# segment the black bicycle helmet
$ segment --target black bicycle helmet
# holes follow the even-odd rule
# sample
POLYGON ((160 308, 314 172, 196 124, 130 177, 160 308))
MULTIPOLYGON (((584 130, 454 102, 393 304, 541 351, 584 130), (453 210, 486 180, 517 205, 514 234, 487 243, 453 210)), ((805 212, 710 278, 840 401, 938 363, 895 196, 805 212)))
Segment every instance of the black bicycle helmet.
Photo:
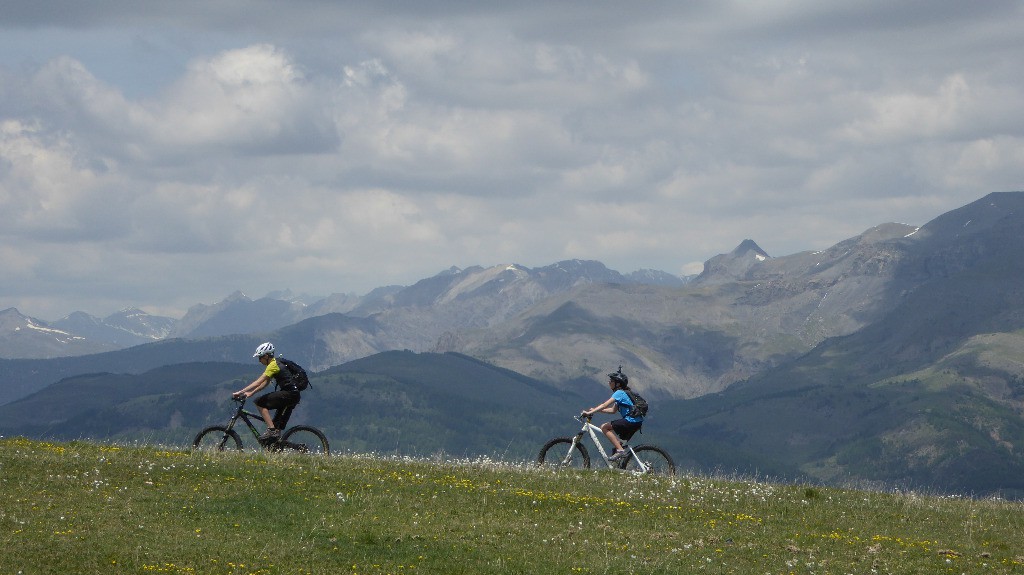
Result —
POLYGON ((608 374, 608 377, 613 381, 622 386, 628 386, 628 378, 622 371, 622 366, 620 365, 617 371, 608 374))

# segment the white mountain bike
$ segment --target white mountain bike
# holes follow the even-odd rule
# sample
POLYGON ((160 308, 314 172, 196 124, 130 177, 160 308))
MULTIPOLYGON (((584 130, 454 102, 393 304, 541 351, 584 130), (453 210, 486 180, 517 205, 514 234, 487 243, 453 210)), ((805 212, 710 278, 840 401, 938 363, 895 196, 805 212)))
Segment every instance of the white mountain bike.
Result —
POLYGON ((625 470, 637 473, 671 475, 675 475, 675 465, 670 456, 662 449, 653 445, 639 445, 634 447, 624 443, 623 447, 628 453, 617 461, 609 461, 608 456, 599 438, 604 435, 599 427, 591 423, 592 416, 581 415, 573 417, 582 423, 582 428, 575 436, 555 438, 547 442, 540 451, 537 461, 538 465, 557 469, 569 467, 585 469, 590 468, 591 460, 589 452, 583 442, 584 434, 588 432, 591 439, 602 459, 609 468, 625 470))

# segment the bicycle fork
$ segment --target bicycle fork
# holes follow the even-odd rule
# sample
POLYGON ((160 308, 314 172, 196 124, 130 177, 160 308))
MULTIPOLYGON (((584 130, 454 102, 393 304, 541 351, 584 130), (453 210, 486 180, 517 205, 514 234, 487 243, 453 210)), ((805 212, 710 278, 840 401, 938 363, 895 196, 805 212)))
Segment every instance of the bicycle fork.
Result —
POLYGON ((577 446, 581 443, 583 432, 581 431, 573 437, 572 441, 561 464, 564 466, 568 466, 571 462, 574 452, 577 448, 577 446))

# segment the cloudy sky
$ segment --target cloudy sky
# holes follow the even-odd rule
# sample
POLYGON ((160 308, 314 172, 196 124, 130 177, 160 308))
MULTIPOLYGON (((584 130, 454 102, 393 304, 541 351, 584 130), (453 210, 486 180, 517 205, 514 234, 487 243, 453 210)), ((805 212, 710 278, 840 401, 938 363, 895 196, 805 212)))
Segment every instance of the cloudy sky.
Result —
POLYGON ((183 0, 173 2, 2 0, 0 8, 0 306, 51 321, 78 309, 101 317, 128 306, 178 318, 194 303, 212 304, 237 289, 255 298, 275 290, 324 295, 415 282, 449 267, 517 263, 533 268, 572 258, 598 260, 623 273, 649 267, 681 275, 698 271, 702 262, 751 238, 774 257, 823 248, 889 220, 918 225, 990 193, 1024 189, 1024 4, 1018 0, 871 0, 834 3, 815 0, 596 2, 400 2, 183 0))

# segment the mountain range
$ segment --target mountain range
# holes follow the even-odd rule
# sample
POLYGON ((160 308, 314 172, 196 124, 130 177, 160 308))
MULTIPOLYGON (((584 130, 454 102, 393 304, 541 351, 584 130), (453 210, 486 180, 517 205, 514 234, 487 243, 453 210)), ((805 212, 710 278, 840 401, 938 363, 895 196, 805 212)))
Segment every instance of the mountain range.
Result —
POLYGON ((9 358, 46 358, 88 354, 117 349, 121 349, 161 339, 168 335, 175 320, 151 315, 136 308, 128 308, 104 318, 97 318, 83 312, 75 312, 60 320, 50 323, 22 315, 15 307, 0 311, 0 345, 4 349, 3 356, 9 358))
MULTIPOLYGON (((892 285, 886 242, 912 234, 916 227, 886 223, 824 251, 771 258, 753 240, 744 240, 733 251, 710 258, 700 276, 683 278, 647 269, 625 275, 594 261, 570 260, 535 269, 513 264, 449 269, 409 286, 386 286, 362 296, 340 294, 304 301, 283 294, 254 300, 238 292, 213 305, 194 305, 182 319, 150 318, 146 325, 160 325, 160 330, 130 329, 155 341, 255 334, 268 339, 274 331, 316 326, 317 333, 302 335, 302 347, 294 351, 315 371, 392 349, 465 353, 541 380, 557 382, 589 381, 611 365, 626 364, 654 397, 695 397, 718 390, 805 353, 828 337, 848 334, 879 318, 894 304, 880 293, 892 285)), ((65 327, 69 337, 56 343, 42 330, 0 331, 3 349, 27 350, 26 338, 51 339, 11 359, 81 355, 118 348, 118 341, 97 329, 84 332, 65 327)), ((46 326, 38 320, 25 318, 21 321, 46 326)), ((110 321, 91 323, 109 327, 110 321)), ((51 327, 68 325, 65 319, 51 327)), ((14 309, 4 314, 21 316, 14 309)))
MULTIPOLYGON (((288 290, 272 293, 255 300, 238 291, 212 305, 196 304, 180 319, 152 315, 132 306, 102 319, 80 311, 53 322, 25 316, 13 307, 0 312, 0 343, 5 359, 40 359, 81 355, 120 349, 169 338, 198 338, 247 333, 267 333, 312 317, 340 313, 355 317, 367 317, 390 310, 442 306, 488 284, 502 288, 505 282, 527 284, 510 297, 502 297, 507 303, 503 309, 489 310, 495 316, 486 321, 500 322, 512 312, 548 295, 585 283, 628 283, 679 287, 690 279, 655 270, 639 270, 626 275, 607 268, 599 262, 571 260, 536 269, 504 264, 486 269, 478 265, 464 270, 454 267, 409 286, 389 286, 378 288, 365 295, 333 294, 327 297, 295 296, 288 290)), ((459 327, 462 323, 456 320, 448 323, 459 327)), ((445 315, 448 310, 441 310, 436 315, 445 315)), ((474 302, 462 307, 474 307, 474 302)))
MULTIPOLYGON (((183 362, 247 362, 255 345, 266 338, 317 374, 349 374, 323 386, 398 380, 407 399, 394 404, 399 413, 444 412, 428 395, 412 390, 437 389, 416 371, 448 357, 450 377, 463 382, 460 372, 475 361, 558 392, 550 396, 578 399, 550 403, 565 411, 598 403, 607 392, 602 375, 621 364, 646 398, 653 399, 651 429, 684 468, 733 470, 813 481, 918 486, 967 493, 1024 495, 1024 429, 1019 420, 1024 401, 1024 270, 1017 255, 1024 246, 1024 192, 994 193, 920 226, 885 223, 823 250, 772 258, 752 240, 743 240, 734 250, 710 258, 696 278, 676 278, 663 273, 619 274, 597 262, 576 260, 533 269, 511 264, 448 270, 410 286, 386 286, 364 296, 347 295, 304 301, 283 294, 254 301, 238 293, 213 306, 196 306, 149 343, 114 351, 46 359, 13 358, 0 361, 7 405, 0 405, 0 422, 42 397, 62 402, 53 385, 102 385, 102 377, 75 379, 107 371, 140 385, 156 370, 183 362), (388 361, 407 366, 400 377, 389 372, 388 361), (366 370, 351 380, 351 366, 366 370), (245 324, 257 315, 265 324, 245 324)), ((38 321, 26 328, 15 309, 0 313, 0 338, 42 334, 62 345, 79 336, 38 321)), ((524 407, 495 400, 481 408, 498 421, 498 413, 524 407)), ((455 434, 439 449, 476 452, 455 434)), ((252 365, 239 365, 239 372, 251 375, 252 365)))

